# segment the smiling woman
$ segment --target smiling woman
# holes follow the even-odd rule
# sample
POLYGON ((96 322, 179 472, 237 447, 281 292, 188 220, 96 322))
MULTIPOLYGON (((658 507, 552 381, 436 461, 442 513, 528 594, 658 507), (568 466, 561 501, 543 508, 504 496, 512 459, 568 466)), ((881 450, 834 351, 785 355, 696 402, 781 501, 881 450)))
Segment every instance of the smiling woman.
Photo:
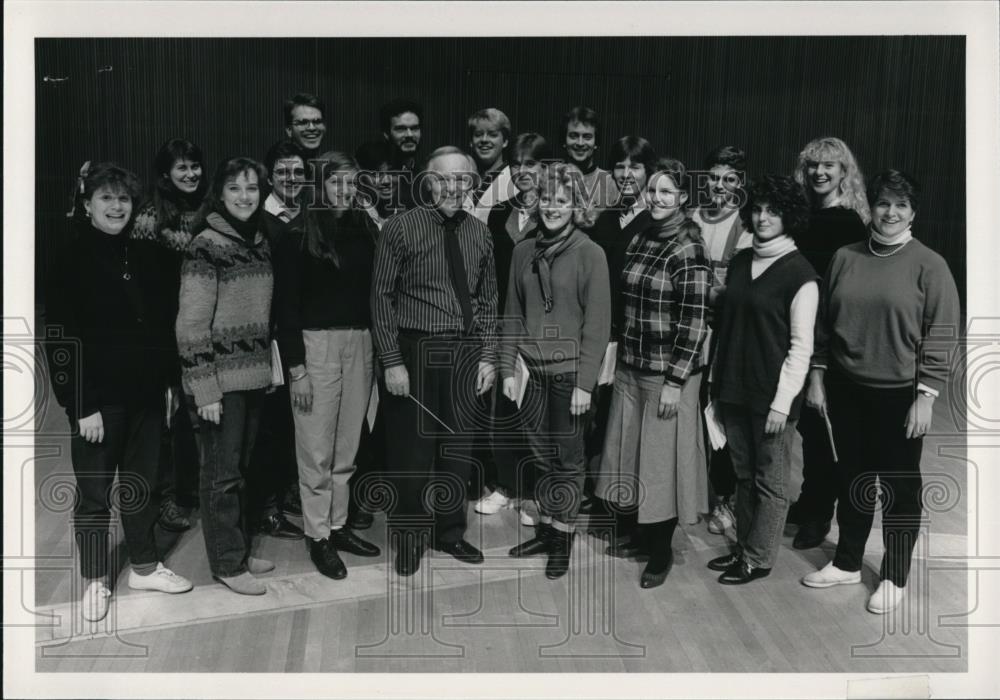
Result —
POLYGON ((269 328, 273 279, 270 247, 258 227, 260 186, 266 175, 264 167, 250 158, 234 158, 219 165, 210 194, 198 215, 201 229, 187 248, 182 268, 176 333, 182 368, 182 384, 196 425, 202 469, 200 501, 203 505, 203 528, 210 567, 214 576, 237 594, 262 595, 267 589, 251 575, 274 568, 271 563, 249 557, 250 537, 242 511, 244 477, 247 473, 258 425, 262 394, 271 381, 269 328))
MULTIPOLYGON (((85 583, 82 611, 85 620, 98 621, 106 615, 112 590, 107 579, 109 566, 110 495, 117 475, 124 489, 136 489, 134 504, 119 510, 132 567, 128 581, 130 588, 176 593, 191 590, 191 583, 161 565, 153 532, 158 512, 149 487, 155 482, 169 360, 173 343, 161 289, 161 269, 148 246, 134 244, 129 238, 134 199, 139 195, 139 182, 133 173, 106 162, 90 168, 81 182, 73 236, 52 276, 46 323, 79 343, 81 372, 56 385, 56 396, 78 433, 71 441, 72 466, 77 477, 74 529, 80 552, 81 573, 85 583)), ((62 369, 57 359, 52 367, 62 369)))

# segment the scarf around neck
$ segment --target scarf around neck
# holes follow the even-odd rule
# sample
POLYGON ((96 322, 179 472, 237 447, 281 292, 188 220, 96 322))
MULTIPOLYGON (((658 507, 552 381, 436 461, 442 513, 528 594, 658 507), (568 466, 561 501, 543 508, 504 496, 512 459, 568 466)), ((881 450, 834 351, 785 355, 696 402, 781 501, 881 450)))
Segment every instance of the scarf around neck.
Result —
POLYGON ((688 219, 682 209, 677 209, 672 215, 665 219, 658 221, 651 218, 649 224, 643 233, 650 238, 664 238, 672 236, 679 232, 688 219))
POLYGON ((540 235, 536 237, 534 254, 532 261, 533 269, 537 274, 542 294, 545 311, 551 313, 554 303, 551 280, 551 267, 556 257, 565 250, 566 250, 575 238, 576 229, 571 222, 563 232, 551 237, 540 235))

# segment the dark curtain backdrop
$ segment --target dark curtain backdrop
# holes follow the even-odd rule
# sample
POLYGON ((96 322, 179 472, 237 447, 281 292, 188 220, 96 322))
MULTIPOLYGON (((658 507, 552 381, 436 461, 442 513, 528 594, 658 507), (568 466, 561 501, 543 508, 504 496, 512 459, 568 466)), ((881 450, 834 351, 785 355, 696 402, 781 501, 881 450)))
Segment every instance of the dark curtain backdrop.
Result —
POLYGON ((36 41, 36 180, 38 289, 44 279, 44 264, 62 232, 74 179, 83 160, 115 160, 148 178, 153 154, 167 137, 186 137, 203 147, 209 167, 230 154, 262 157, 268 146, 283 135, 282 101, 297 91, 314 92, 328 103, 328 133, 323 145, 351 151, 364 140, 379 136, 378 106, 396 96, 412 96, 424 103, 424 150, 447 143, 465 145, 465 117, 481 107, 496 106, 508 114, 516 132, 537 131, 558 140, 559 118, 572 106, 586 103, 602 115, 604 144, 626 133, 647 137, 661 154, 675 156, 697 169, 709 148, 721 143, 740 145, 748 152, 750 176, 773 172, 790 173, 803 144, 823 134, 841 137, 852 147, 866 175, 888 166, 909 170, 923 182, 924 196, 915 225, 916 235, 947 258, 965 301, 965 37, 899 36, 893 37, 440 38, 358 39, 40 39, 36 41))

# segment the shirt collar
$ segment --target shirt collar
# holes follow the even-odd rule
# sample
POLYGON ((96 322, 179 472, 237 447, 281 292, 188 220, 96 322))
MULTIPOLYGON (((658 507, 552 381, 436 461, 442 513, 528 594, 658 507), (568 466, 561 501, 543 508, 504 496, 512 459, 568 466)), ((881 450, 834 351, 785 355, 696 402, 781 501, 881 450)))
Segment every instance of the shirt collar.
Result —
POLYGON ((299 208, 290 208, 281 201, 273 191, 268 196, 265 201, 264 208, 266 212, 278 218, 283 212, 287 215, 289 219, 294 219, 299 213, 299 208))

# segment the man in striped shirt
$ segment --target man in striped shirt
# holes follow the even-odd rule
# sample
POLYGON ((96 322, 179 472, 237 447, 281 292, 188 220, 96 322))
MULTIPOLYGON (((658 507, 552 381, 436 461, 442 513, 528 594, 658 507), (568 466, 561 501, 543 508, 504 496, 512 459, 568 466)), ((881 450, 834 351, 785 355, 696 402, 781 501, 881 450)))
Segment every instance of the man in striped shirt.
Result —
POLYGON ((475 165, 467 155, 455 147, 442 147, 432 153, 422 177, 426 186, 420 205, 389 220, 384 226, 377 247, 371 299, 375 343, 384 373, 384 413, 387 429, 387 466, 396 488, 396 505, 389 517, 397 540, 396 571, 404 577, 418 570, 427 528, 432 528, 434 547, 468 563, 481 563, 483 554, 464 539, 470 445, 489 405, 477 398, 490 390, 495 377, 497 288, 491 236, 485 224, 463 210, 463 204, 474 181, 475 165))

